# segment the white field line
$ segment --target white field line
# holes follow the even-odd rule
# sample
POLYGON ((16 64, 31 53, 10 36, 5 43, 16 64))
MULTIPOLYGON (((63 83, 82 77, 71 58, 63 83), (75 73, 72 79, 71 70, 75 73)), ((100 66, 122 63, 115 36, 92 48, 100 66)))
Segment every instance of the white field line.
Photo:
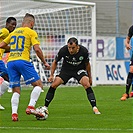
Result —
POLYGON ((35 127, 0 127, 0 129, 16 129, 25 130, 25 129, 29 130, 33 129, 34 130, 65 130, 80 131, 133 131, 133 128, 129 129, 115 128, 49 128, 35 127))

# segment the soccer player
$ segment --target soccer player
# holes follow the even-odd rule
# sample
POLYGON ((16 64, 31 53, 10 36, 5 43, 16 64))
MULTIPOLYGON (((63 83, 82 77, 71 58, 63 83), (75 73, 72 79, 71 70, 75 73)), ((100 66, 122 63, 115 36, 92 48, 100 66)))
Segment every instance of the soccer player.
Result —
MULTIPOLYGON (((0 97, 8 90, 6 89, 11 90, 7 88, 9 88, 9 80, 7 68, 6 69, 5 64, 2 59, 4 52, 8 52, 10 51, 5 51, 5 50, 0 48, 0 75, 2 78, 1 77, 0 92, 0 97)), ((0 30, 0 42, 2 42, 9 34, 10 33, 16 28, 17 21, 16 20, 14 17, 8 17, 6 21, 6 26, 0 30)), ((0 105, 0 109, 2 110, 5 109, 2 105, 0 105)))
POLYGON ((20 93, 21 93, 20 82, 21 75, 22 75, 26 84, 31 84, 33 87, 33 89, 30 96, 30 100, 28 106, 26 110, 26 114, 31 115, 29 114, 38 115, 42 115, 37 112, 36 113, 35 106, 37 101, 43 88, 43 86, 42 81, 41 81, 39 76, 35 70, 34 66, 33 65, 30 61, 30 51, 32 46, 39 59, 43 62, 43 63, 47 69, 50 69, 50 65, 46 62, 41 49, 39 45, 40 45, 36 31, 33 30, 33 27, 35 23, 35 19, 33 15, 31 14, 26 13, 23 19, 22 23, 22 27, 20 27, 15 30, 0 44, 0 48, 9 49, 10 49, 10 52, 7 65, 9 73, 9 78, 11 87, 13 88, 13 94, 11 99, 12 113, 12 121, 18 121, 18 109, 20 93), (10 44, 10 46, 7 45, 10 44))
POLYGON ((48 107, 50 103, 54 97, 55 92, 57 87, 62 84, 66 84, 71 77, 75 78, 84 88, 86 92, 87 96, 88 99, 92 107, 94 114, 101 114, 98 109, 96 105, 96 99, 93 91, 91 86, 92 84, 91 69, 89 61, 89 57, 88 50, 83 46, 78 44, 78 40, 74 37, 73 37, 68 40, 67 45, 63 46, 59 51, 54 60, 52 63, 51 70, 51 74, 49 78, 48 79, 49 82, 53 82, 52 83, 47 93, 45 100, 44 108, 48 109, 48 107), (56 69, 58 63, 63 57, 63 62, 61 70, 59 75, 56 75, 55 80, 54 77, 54 73, 56 69))
MULTIPOLYGON (((127 77, 126 84, 126 90, 122 97, 121 96, 121 101, 124 101, 129 98, 129 93, 130 87, 132 83, 133 77, 133 53, 130 60, 130 69, 127 77)), ((133 36, 133 24, 129 29, 128 34, 125 41, 125 46, 127 50, 132 50, 132 46, 130 44, 131 37, 133 36)), ((132 97, 133 95, 131 91, 130 97, 132 97)))

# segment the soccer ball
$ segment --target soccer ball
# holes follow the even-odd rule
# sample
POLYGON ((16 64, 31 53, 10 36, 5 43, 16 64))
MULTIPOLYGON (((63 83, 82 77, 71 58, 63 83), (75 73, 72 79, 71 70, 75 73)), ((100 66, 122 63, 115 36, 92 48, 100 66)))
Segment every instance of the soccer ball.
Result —
POLYGON ((43 114, 43 117, 37 116, 36 117, 37 120, 46 120, 48 117, 48 113, 49 115, 48 110, 46 107, 39 106, 41 107, 36 108, 36 111, 43 114))

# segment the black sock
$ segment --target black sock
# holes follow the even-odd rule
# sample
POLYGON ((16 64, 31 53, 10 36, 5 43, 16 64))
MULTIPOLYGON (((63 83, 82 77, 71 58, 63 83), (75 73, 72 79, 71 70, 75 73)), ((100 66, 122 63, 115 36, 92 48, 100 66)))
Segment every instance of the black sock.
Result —
POLYGON ((94 94, 94 93, 91 87, 90 87, 86 89, 87 95, 87 97, 90 102, 92 107, 96 106, 96 100, 94 94))
POLYGON ((54 97, 55 91, 57 89, 50 87, 46 95, 45 101, 45 105, 47 108, 54 97))
POLYGON ((130 73, 129 71, 126 83, 126 94, 129 94, 130 87, 132 82, 133 74, 133 73, 130 73))

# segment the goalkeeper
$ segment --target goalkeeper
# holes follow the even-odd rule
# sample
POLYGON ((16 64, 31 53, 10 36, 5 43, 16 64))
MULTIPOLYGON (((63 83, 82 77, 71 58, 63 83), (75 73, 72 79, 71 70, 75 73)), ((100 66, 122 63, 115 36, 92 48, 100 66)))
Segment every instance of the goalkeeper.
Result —
POLYGON ((96 106, 96 99, 93 91, 91 85, 92 85, 91 70, 89 61, 89 57, 88 50, 83 46, 78 44, 78 40, 75 38, 73 37, 68 40, 67 45, 63 46, 59 51, 54 60, 51 67, 51 74, 49 78, 48 79, 49 82, 53 82, 52 83, 47 93, 45 100, 45 106, 47 109, 50 103, 54 97, 55 92, 57 87, 62 84, 66 84, 71 77, 75 78, 84 88, 86 92, 87 96, 88 99, 92 107, 94 114, 101 114, 96 106), (54 73, 58 63, 62 58, 64 59, 63 62, 61 70, 59 75, 56 75, 55 80, 54 77, 54 73))

